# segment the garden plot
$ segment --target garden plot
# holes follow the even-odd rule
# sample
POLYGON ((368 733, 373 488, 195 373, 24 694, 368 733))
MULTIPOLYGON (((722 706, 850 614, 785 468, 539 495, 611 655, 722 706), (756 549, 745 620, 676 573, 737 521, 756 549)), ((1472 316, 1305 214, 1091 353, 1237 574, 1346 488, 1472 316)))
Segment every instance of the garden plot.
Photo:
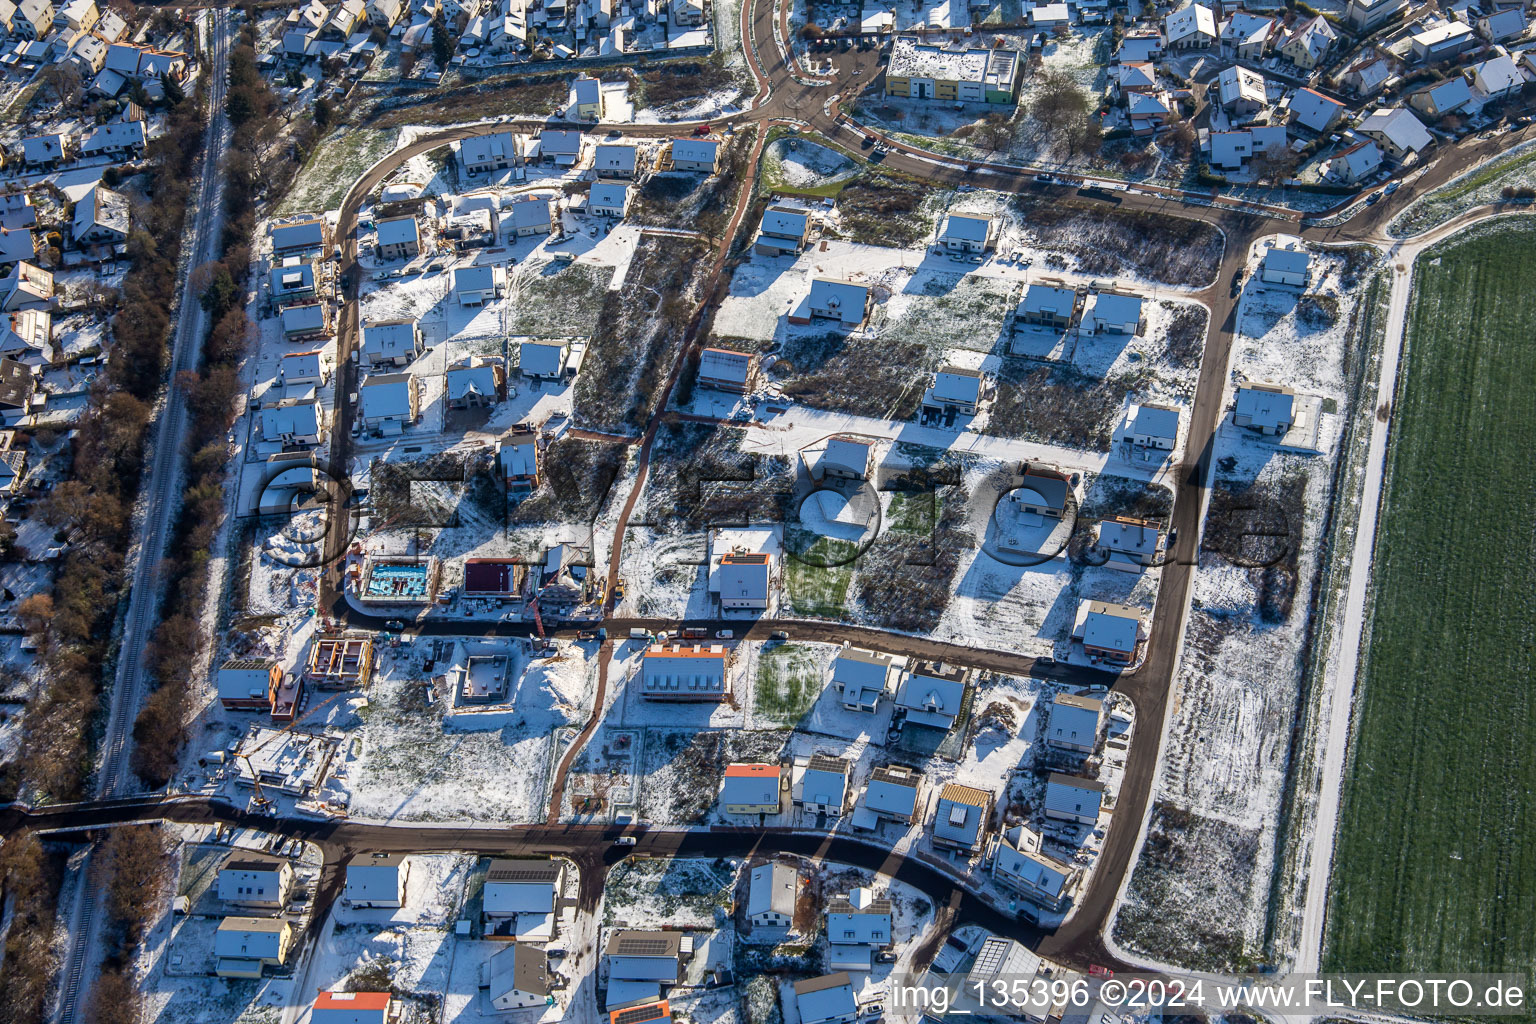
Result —
POLYGON ((595 330, 606 292, 614 281, 615 270, 612 266, 548 260, 529 260, 518 265, 509 275, 508 292, 511 309, 509 325, 514 335, 538 337, 589 337, 595 330))
POLYGON ((781 187, 800 192, 819 191, 847 180, 858 172, 858 166, 853 160, 834 149, 795 137, 777 139, 764 148, 762 173, 764 187, 773 190, 781 187))
POLYGON ((655 727, 646 729, 641 765, 641 806, 646 820, 679 824, 702 822, 717 810, 717 795, 726 764, 734 762, 779 762, 791 733, 780 731, 748 731, 737 728, 677 730, 655 727))
POLYGON ((371 129, 348 126, 334 131, 317 145, 276 211, 279 216, 338 209, 347 192, 368 169, 397 147, 398 132, 388 129, 371 129))
POLYGON ((881 340, 888 343, 921 345, 931 352, 957 348, 984 353, 998 353, 1007 346, 1003 328, 1016 287, 1012 282, 993 277, 929 269, 925 266, 894 286, 874 329, 881 340))
POLYGON ((685 858, 667 859, 630 857, 618 863, 608 872, 603 892, 604 926, 614 927, 715 929, 732 907, 735 872, 730 861, 722 859, 685 858))
POLYGON ((413 656, 381 659, 359 743, 351 744, 344 769, 354 817, 395 820, 541 821, 555 729, 586 721, 595 689, 595 667, 577 646, 566 644, 555 658, 538 660, 512 684, 511 708, 501 716, 474 715, 473 732, 455 732, 447 716, 447 695, 440 692, 429 701, 428 683, 413 656))

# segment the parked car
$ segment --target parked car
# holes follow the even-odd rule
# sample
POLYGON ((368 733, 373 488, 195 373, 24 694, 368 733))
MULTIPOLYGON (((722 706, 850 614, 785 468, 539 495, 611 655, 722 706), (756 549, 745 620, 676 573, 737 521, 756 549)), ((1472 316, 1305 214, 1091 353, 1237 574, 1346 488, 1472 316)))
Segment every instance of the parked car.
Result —
POLYGON ((633 836, 620 836, 615 841, 615 846, 628 847, 632 847, 636 845, 636 838, 633 836))
POLYGON ((734 639, 734 631, 727 629, 723 629, 716 632, 716 639, 734 639))
POLYGON ((769 639, 781 641, 786 641, 790 638, 788 631, 774 631, 769 639))

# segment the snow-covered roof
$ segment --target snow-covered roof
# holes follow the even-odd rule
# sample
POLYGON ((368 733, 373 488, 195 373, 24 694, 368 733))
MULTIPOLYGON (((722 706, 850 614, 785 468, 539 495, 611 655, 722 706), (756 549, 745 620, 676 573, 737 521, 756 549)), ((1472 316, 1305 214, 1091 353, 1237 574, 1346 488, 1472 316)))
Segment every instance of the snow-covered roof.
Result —
POLYGON ((848 973, 838 973, 796 982, 793 986, 799 1018, 802 1024, 823 1024, 823 1022, 853 1019, 857 1012, 857 1004, 848 973))
POLYGON ((1310 254, 1304 249, 1291 249, 1272 245, 1267 251, 1263 260, 1263 269, 1288 274, 1307 274, 1310 264, 1310 254))
POLYGON ((1397 149, 1417 153, 1431 145, 1434 140, 1425 127, 1410 110, 1400 107, 1379 109, 1371 113, 1358 128, 1362 133, 1384 140, 1397 149))
POLYGON ((847 281, 827 278, 816 278, 812 282, 809 294, 809 304, 812 310, 828 310, 836 313, 841 321, 856 322, 863 318, 867 302, 868 291, 867 286, 847 281))
POLYGON ((1291 98, 1289 106, 1297 122, 1308 128, 1318 132, 1326 131, 1344 108, 1343 104, 1309 88, 1301 88, 1296 90, 1291 98))
POLYGON ((933 830, 935 837, 974 848, 985 825, 991 802, 991 794, 972 787, 950 783, 943 788, 936 804, 933 830))
POLYGON ((589 209, 600 209, 623 210, 627 202, 629 187, 626 183, 612 182, 597 182, 592 187, 589 194, 588 205, 589 209))
POLYGON ((1082 641, 1085 646, 1128 654, 1135 652, 1139 637, 1141 614, 1137 609, 1128 606, 1083 598, 1078 607, 1074 636, 1082 641))
POLYGON ((300 334, 322 331, 326 325, 326 312, 323 302, 311 302, 287 306, 282 310, 281 319, 284 332, 288 334, 300 334))
POLYGON ((412 388, 413 378, 409 372, 374 374, 365 378, 359 388, 359 396, 362 414, 367 420, 386 419, 409 419, 412 414, 412 388))
POLYGON ((1331 176, 1350 182, 1356 182, 1375 172, 1382 165, 1382 157, 1380 149, 1374 141, 1363 141, 1355 144, 1334 155, 1329 161, 1329 172, 1331 176))
MULTIPOLYGON (((777 913, 789 918, 793 918, 798 888, 796 870, 788 865, 776 862, 757 866, 750 872, 747 906, 747 913, 750 918, 765 913, 777 913)), ((767 800, 759 801, 742 800, 738 802, 770 803, 777 798, 776 780, 775 791, 767 800)))
MULTIPOLYGON (((551 209, 549 200, 542 197, 532 197, 515 201, 509 208, 510 219, 514 229, 547 227, 551 222, 551 209)), ((469 268, 473 269, 490 269, 488 268, 469 268)))
MULTIPOLYGON (((489 265, 474 265, 472 266, 455 268, 453 272, 453 288, 456 294, 494 291, 496 281, 495 268, 489 265)), ((516 204, 513 208, 514 217, 516 213, 516 204)))
POLYGON ((719 143, 716 139, 675 139, 672 144, 672 155, 674 163, 681 161, 693 163, 706 163, 713 165, 716 160, 719 143))
POLYGON ((474 395, 490 398, 498 393, 497 378, 497 364, 484 357, 471 356, 461 360, 448 368, 446 375, 446 390, 449 400, 458 400, 474 395))
POLYGON ((1521 87, 1525 84, 1525 80, 1513 58, 1506 54, 1501 54, 1472 66, 1469 70, 1479 88, 1487 95, 1496 96, 1521 87))
POLYGON ((555 377, 564 372, 565 362, 568 345, 563 341, 524 340, 519 347, 519 370, 525 375, 539 377, 555 377))
POLYGON ((1234 411, 1236 416, 1247 418, 1252 426, 1269 429, 1277 429, 1280 425, 1291 422, 1295 401, 1294 393, 1285 388, 1250 384, 1240 385, 1237 390, 1234 411))
POLYGON ((1170 44, 1175 44, 1187 38, 1198 35, 1213 39, 1217 36, 1213 12, 1202 4, 1190 4, 1167 15, 1164 22, 1166 36, 1170 44))
POLYGON ((417 334, 415 322, 411 320, 365 322, 363 329, 363 352, 371 359, 391 359, 414 355, 417 350, 417 334))
POLYGON ((752 362, 751 354, 711 347, 702 350, 700 357, 699 377, 704 379, 725 381, 737 384, 745 384, 749 378, 752 362))
POLYGON ((81 152, 86 155, 128 149, 139 149, 144 146, 146 139, 144 122, 136 120, 125 122, 111 122, 96 127, 87 137, 81 145, 81 152))
POLYGON ((264 405, 260 411, 263 440, 277 441, 285 435, 312 436, 319 434, 320 420, 320 407, 315 400, 296 399, 264 405))
POLYGON ((1034 283, 1026 289, 1020 308, 1024 313, 1037 315, 1046 314, 1061 317, 1070 317, 1076 307, 1076 291, 1071 288, 1034 283))
POLYGON ((31 137, 23 140, 23 156, 26 163, 43 163, 60 160, 63 156, 64 137, 61 133, 31 137))
POLYGON ((1094 780, 1058 773, 1051 773, 1047 780, 1045 807, 1047 811, 1055 811, 1086 817, 1097 817, 1102 801, 1104 790, 1103 784, 1094 780))
POLYGON ((568 157, 580 156, 582 142, 582 132, 574 130, 543 129, 540 133, 539 142, 541 156, 568 157))
POLYGON ((985 243, 990 233, 991 219, 983 216, 952 214, 947 217, 942 235, 946 240, 985 243))
POLYGON ((969 371, 954 367, 945 367, 935 372, 933 385, 931 391, 935 400, 961 404, 974 404, 979 400, 982 381, 981 375, 975 371, 969 371))
POLYGON ((410 215, 378 221, 377 229, 377 240, 379 245, 395 245, 419 243, 419 232, 416 218, 410 215))
POLYGON ((1415 95, 1424 94, 1428 96, 1435 112, 1442 114, 1457 109, 1472 100, 1470 87, 1464 78, 1457 76, 1416 91, 1415 95))
POLYGON ((1026 888, 1038 891, 1054 898, 1060 896, 1072 871, 1068 865, 1035 852, 1020 850, 1010 843, 1004 842, 998 848, 994 863, 994 872, 1011 878, 1026 888))
POLYGON ((221 958, 282 960, 284 937, 291 933, 291 924, 280 918, 227 917, 220 924, 215 934, 214 954, 221 958))
POLYGON ((1523 7, 1510 7, 1485 16, 1480 22, 1490 42, 1497 42, 1522 35, 1527 31, 1528 20, 1523 7))
POLYGON ((764 212, 761 228, 763 233, 781 237, 800 238, 807 234, 809 215, 806 211, 783 207, 771 207, 764 212))
POLYGON ((1220 33, 1222 39, 1235 45, 1260 44, 1265 41, 1273 30, 1274 18, 1257 15, 1243 11, 1237 11, 1222 25, 1220 33))
POLYGON ((521 151, 518 134, 508 131, 464 139, 461 144, 460 153, 461 161, 468 166, 479 166, 504 162, 510 163, 516 160, 521 151))
POLYGON ((1267 94, 1263 77, 1259 73, 1238 65, 1234 65, 1220 72, 1218 79, 1218 90, 1221 103, 1224 107, 1240 100, 1255 102, 1261 105, 1267 103, 1267 94))
POLYGON ((628 175, 635 172, 637 161, 637 151, 634 146, 617 144, 599 144, 595 149, 593 163, 594 170, 598 173, 620 173, 628 175))

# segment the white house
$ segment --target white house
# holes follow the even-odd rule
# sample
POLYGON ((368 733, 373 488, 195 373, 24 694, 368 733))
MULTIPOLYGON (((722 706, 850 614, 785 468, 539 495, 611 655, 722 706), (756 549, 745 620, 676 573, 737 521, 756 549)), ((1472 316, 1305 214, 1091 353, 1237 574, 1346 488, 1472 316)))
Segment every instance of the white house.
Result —
POLYGON ((1317 15, 1301 23, 1280 46, 1281 53, 1301 69, 1310 70, 1320 64, 1338 37, 1337 33, 1323 16, 1317 15))
POLYGON ((1446 80, 1417 90, 1409 94, 1408 99, 1409 105, 1432 119, 1436 119, 1460 110, 1472 101, 1471 89, 1466 79, 1458 75, 1446 80))
POLYGON ((1100 521, 1096 528, 1097 546, 1109 555, 1105 567, 1121 571, 1139 573, 1155 561, 1162 547, 1162 533, 1158 522, 1126 516, 1113 516, 1100 521))
POLYGON ((1310 253, 1300 245, 1291 246, 1271 245, 1267 250, 1261 263, 1260 278, 1264 283, 1304 287, 1308 283, 1310 270, 1310 253))
POLYGON ((1500 100, 1515 94, 1525 86, 1525 79, 1515 61, 1507 54, 1500 54, 1477 63, 1465 71, 1467 76, 1478 91, 1490 100, 1500 100))
POLYGON ((730 692, 729 670, 731 658, 729 650, 721 644, 684 646, 680 644, 666 645, 657 644, 649 647, 643 656, 639 678, 641 695, 650 700, 722 702, 730 692))
POLYGON ((347 864, 343 900, 355 908, 398 908, 403 906, 409 871, 409 861, 399 854, 375 854, 355 858, 347 864))
POLYGON ((1217 80, 1219 101, 1222 108, 1235 116, 1248 117, 1256 114, 1265 109, 1268 103, 1266 87, 1263 76, 1240 65, 1234 65, 1221 71, 1217 80))
POLYGON ((1061 749, 1090 755, 1096 748, 1103 717, 1103 703, 1101 699, 1065 693, 1054 696, 1046 728, 1046 741, 1048 745, 1061 749))
POLYGON ((1411 48, 1414 59, 1422 63, 1431 63, 1455 56, 1476 43, 1476 38, 1471 27, 1464 23, 1453 21, 1442 21, 1415 34, 1410 37, 1411 48))
POLYGON ((1395 159, 1401 160, 1411 154, 1417 155, 1433 144, 1432 136, 1411 110, 1401 107, 1375 109, 1359 126, 1360 132, 1377 143, 1383 151, 1395 159))
POLYGON ((696 380, 699 387, 743 395, 750 389, 753 376, 754 360, 750 353, 715 347, 706 347, 701 352, 696 380))
POLYGON ((982 253, 992 244, 993 232, 993 221, 990 217, 972 215, 950 214, 945 220, 940 236, 940 242, 949 252, 982 253))
POLYGON ((990 817, 993 800, 991 793, 972 787, 951 783, 943 787, 936 803, 933 827, 933 842, 937 845, 972 852, 979 849, 990 817))
POLYGON ((807 761, 798 781, 796 801, 808 811, 836 816, 842 814, 845 808, 847 785, 850 767, 846 759, 814 753, 807 761))
POLYGON ((800 1024, 854 1024, 858 1016, 858 1007, 850 979, 847 973, 840 972, 819 977, 795 982, 793 988, 800 1024))
POLYGON ((294 936, 292 924, 284 918, 266 918, 231 916, 221 922, 214 936, 214 951, 217 975, 221 977, 260 978, 264 967, 283 965, 292 947, 294 936))
POLYGON ((779 814, 782 809, 782 771, 778 764, 733 763, 726 767, 721 789, 720 804, 724 813, 734 815, 779 814))
POLYGON ((555 913, 565 880, 565 864, 561 860, 540 858, 494 859, 489 867, 482 892, 482 905, 488 931, 500 936, 510 936, 520 941, 548 940, 553 934, 555 913))
POLYGON ((76 204, 71 232, 72 239, 79 246, 116 245, 126 242, 130 229, 129 209, 127 197, 98 183, 76 204))
POLYGON ((445 377, 445 395, 448 407, 456 409, 487 407, 502 400, 505 389, 505 373, 499 357, 467 356, 449 365, 445 377))
POLYGON ((1374 141, 1366 140, 1350 146, 1333 155, 1326 163, 1325 177, 1349 185, 1362 183, 1377 172, 1382 166, 1382 154, 1374 141))
POLYGON ((1080 329, 1090 334, 1136 335, 1143 329, 1141 296, 1105 291, 1100 291, 1089 296, 1082 314, 1080 329))
POLYGON ((673 170, 710 174, 716 173, 720 141, 707 138, 674 139, 671 148, 673 170))
POLYGON ((830 669, 830 683, 840 696, 840 702, 845 709, 869 713, 877 711, 879 700, 894 689, 896 679, 900 677, 905 658, 845 646, 833 660, 830 669))
POLYGON ((370 367, 393 366, 403 366, 408 364, 422 353, 423 347, 420 331, 416 321, 409 319, 364 322, 363 333, 362 357, 370 367))
POLYGON ((1521 5, 1492 11, 1479 17, 1476 22, 1477 31, 1490 45, 1522 37, 1528 29, 1528 19, 1525 10, 1521 5))
POLYGON ((868 478, 874 458, 875 440, 852 435, 836 435, 829 439, 817 465, 821 478, 834 477, 843 479, 862 480, 868 478))
POLYGON ((321 991, 310 1009, 309 1024, 386 1024, 390 1019, 392 998, 389 992, 331 992, 321 991))
POLYGON ((377 227, 376 246, 379 258, 386 261, 405 260, 411 259, 420 254, 420 228, 414 215, 407 215, 380 220, 377 227))
POLYGON ((1237 387, 1234 408, 1234 424, 1268 436, 1284 436, 1295 423, 1295 392, 1288 387, 1260 382, 1244 382, 1237 387))
POLYGON ((587 209, 590 214, 597 216, 604 216, 621 219, 625 216, 630 201, 631 187, 625 183, 601 181, 593 184, 589 193, 587 209))
POLYGON ((1051 773, 1048 777, 1045 802, 1045 813, 1048 818, 1090 825, 1097 823, 1104 795, 1104 785, 1098 781, 1059 773, 1051 773))
POLYGON ((251 856, 245 856, 227 863, 220 869, 217 880, 218 897, 224 904, 278 910, 285 909, 293 888, 295 873, 291 862, 285 859, 251 856))
POLYGON ((793 921, 798 891, 798 875, 794 868, 786 864, 774 862, 757 866, 750 872, 746 912, 748 921, 755 927, 789 927, 793 921))
POLYGON ((953 726, 962 709, 970 671, 964 667, 941 662, 919 661, 898 685, 894 701, 896 706, 904 710, 908 724, 924 725, 947 730, 953 726))
POLYGON ((631 145, 603 143, 596 146, 593 157, 593 171, 599 178, 634 178, 637 171, 637 148, 631 145))
POLYGON ((1293 122, 1319 134, 1327 132, 1342 120, 1347 111, 1343 104, 1309 88, 1299 88, 1293 94, 1289 102, 1293 122))
POLYGON ((548 1006, 551 987, 547 972, 548 955, 542 947, 526 942, 513 942, 494 953, 481 967, 480 988, 484 990, 491 1005, 497 1012, 536 1007, 542 1008, 548 1006))
POLYGON ((459 154, 460 163, 467 174, 484 174, 519 166, 524 162, 525 146, 524 137, 513 132, 506 131, 467 138, 460 143, 459 154))
POLYGON ((420 386, 416 378, 408 372, 367 375, 359 387, 360 417, 364 429, 390 434, 399 434, 419 417, 420 386))
POLYGON ((500 296, 502 288, 502 271, 500 267, 487 265, 454 268, 452 279, 454 293, 461 306, 473 307, 482 306, 500 296))
POLYGON ((710 585, 710 590, 717 593, 722 609, 746 609, 765 610, 770 607, 777 579, 777 571, 773 554, 766 552, 733 551, 724 553, 717 564, 710 585))
POLYGON ((519 343, 519 371, 522 375, 533 378, 557 379, 565 375, 570 349, 569 339, 528 339, 519 343))
POLYGON ((845 895, 833 896, 826 906, 827 966, 834 969, 867 971, 871 970, 873 954, 879 949, 890 946, 893 941, 893 916, 891 900, 877 897, 871 889, 860 886, 845 895))
POLYGON ((807 300, 808 318, 802 321, 808 323, 810 318, 819 318, 833 320, 846 327, 855 328, 864 323, 869 303, 869 292, 867 286, 847 281, 827 278, 817 278, 812 281, 807 300))
POLYGON ((1040 852, 1040 838, 1020 825, 1007 830, 995 854, 992 873, 997 882, 1045 910, 1058 913, 1070 906, 1071 887, 1077 873, 1072 866, 1040 852))
POLYGON ((1141 612, 1133 606, 1082 598, 1077 609, 1071 638, 1081 643, 1090 659, 1118 664, 1129 664, 1134 661, 1140 643, 1141 612))
POLYGON ((1382 25, 1409 6, 1409 0, 1349 0, 1345 15, 1347 24, 1358 33, 1369 32, 1382 25))
POLYGON ((274 402, 264 404, 260 410, 261 437, 264 441, 292 445, 316 445, 321 442, 326 422, 323 407, 313 398, 287 398, 274 402))
POLYGON ((1168 51, 1206 47, 1215 43, 1218 39, 1214 15, 1209 7, 1193 2, 1169 14, 1164 18, 1164 34, 1168 51))
POLYGON ((933 379, 922 400, 922 414, 930 417, 965 415, 975 415, 979 408, 982 392, 983 378, 980 371, 954 366, 945 366, 934 373, 933 379))
POLYGON ((515 200, 508 209, 508 218, 513 236, 519 238, 537 235, 547 235, 553 230, 554 222, 551 203, 547 198, 540 196, 515 200))
POLYGON ((882 819, 904 825, 909 825, 916 821, 921 790, 921 775, 906 766, 892 765, 874 768, 865 788, 862 805, 855 810, 852 821, 854 827, 874 830, 882 819))
POLYGON ((271 696, 282 679, 282 670, 274 660, 252 659, 229 659, 219 667, 215 681, 221 704, 227 710, 270 710, 271 696))
POLYGON ((1220 39, 1224 47, 1228 47, 1237 59, 1255 61, 1261 58, 1274 31, 1275 21, 1272 17, 1262 16, 1239 10, 1233 14, 1220 28, 1220 39))

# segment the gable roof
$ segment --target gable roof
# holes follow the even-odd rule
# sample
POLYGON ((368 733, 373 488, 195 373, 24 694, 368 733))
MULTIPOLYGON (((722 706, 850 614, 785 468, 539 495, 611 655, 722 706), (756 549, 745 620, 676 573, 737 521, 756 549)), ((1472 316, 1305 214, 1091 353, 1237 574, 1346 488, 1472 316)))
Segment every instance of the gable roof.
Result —
POLYGON ((1301 88, 1296 90, 1290 101, 1290 108, 1297 122, 1317 132, 1325 131, 1333 120, 1344 108, 1342 104, 1309 88, 1301 88))

